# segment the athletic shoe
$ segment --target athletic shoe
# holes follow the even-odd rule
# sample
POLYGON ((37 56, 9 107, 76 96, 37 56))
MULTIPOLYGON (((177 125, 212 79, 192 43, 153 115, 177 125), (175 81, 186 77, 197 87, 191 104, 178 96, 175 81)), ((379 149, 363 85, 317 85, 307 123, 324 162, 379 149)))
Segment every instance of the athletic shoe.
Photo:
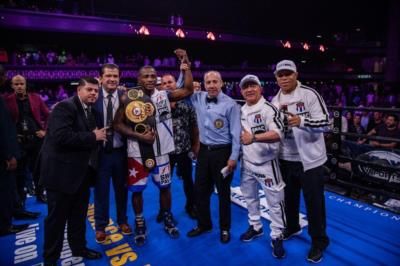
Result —
POLYGON ((312 245, 307 257, 307 260, 310 262, 314 263, 318 263, 322 261, 323 255, 323 249, 315 245, 312 245))
POLYGON ((135 221, 135 227, 134 234, 135 232, 134 241, 137 246, 142 246, 145 244, 146 240, 146 236, 147 232, 144 218, 136 218, 135 221))
POLYGON ((274 257, 280 259, 285 257, 285 251, 283 247, 283 239, 281 238, 276 238, 278 239, 273 239, 271 240, 272 254, 274 257))
POLYGON ((178 229, 175 225, 175 224, 172 213, 167 211, 165 211, 163 217, 164 215, 164 228, 168 235, 172 238, 177 238, 179 237, 179 233, 178 229))
MULTIPOLYGON (((161 210, 160 209, 158 215, 157 213, 156 221, 157 223, 161 223, 164 219, 165 210, 164 212, 161 210)), ((173 218, 173 223, 176 225, 179 223, 173 218)))
POLYGON ((249 227, 246 232, 241 235, 240 238, 241 241, 248 242, 252 241, 254 239, 263 235, 263 229, 261 228, 257 231, 255 230, 253 226, 249 226, 249 227))

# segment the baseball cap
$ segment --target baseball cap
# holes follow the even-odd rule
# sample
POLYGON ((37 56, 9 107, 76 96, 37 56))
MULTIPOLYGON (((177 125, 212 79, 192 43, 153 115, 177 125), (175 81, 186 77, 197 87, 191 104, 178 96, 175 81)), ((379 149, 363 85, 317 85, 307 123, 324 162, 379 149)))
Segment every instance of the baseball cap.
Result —
POLYGON ((242 78, 239 84, 239 87, 242 89, 244 85, 246 85, 248 83, 254 83, 260 86, 261 86, 261 83, 258 77, 254 75, 250 74, 248 74, 242 78))
POLYGON ((295 63, 291 60, 283 60, 279 62, 278 63, 276 66, 276 71, 275 69, 274 74, 282 70, 289 70, 295 72, 297 72, 297 69, 295 63))

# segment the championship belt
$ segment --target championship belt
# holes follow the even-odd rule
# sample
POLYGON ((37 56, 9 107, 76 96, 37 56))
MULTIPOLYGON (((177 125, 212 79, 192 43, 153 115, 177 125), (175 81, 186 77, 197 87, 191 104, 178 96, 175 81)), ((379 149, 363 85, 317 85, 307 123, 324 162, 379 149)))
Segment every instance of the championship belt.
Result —
MULTIPOLYGON (((134 131, 140 134, 143 134, 147 131, 155 128, 155 108, 149 96, 145 94, 142 90, 137 87, 133 88, 128 88, 127 95, 130 101, 125 108, 125 114, 128 121, 134 131)), ((156 165, 155 156, 152 144, 145 143, 140 141, 138 141, 141 156, 143 161, 143 165, 150 170, 156 165)))

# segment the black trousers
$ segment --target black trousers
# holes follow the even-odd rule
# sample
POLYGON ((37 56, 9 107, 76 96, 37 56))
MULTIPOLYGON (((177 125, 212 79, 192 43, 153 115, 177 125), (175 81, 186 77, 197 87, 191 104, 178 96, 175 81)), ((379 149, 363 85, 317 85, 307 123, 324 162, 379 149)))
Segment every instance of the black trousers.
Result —
POLYGON ((195 203, 193 178, 192 177, 192 161, 190 157, 189 159, 188 153, 183 153, 181 154, 170 154, 170 159, 171 175, 173 171, 176 163, 177 167, 177 170, 181 175, 182 176, 184 192, 186 197, 186 203, 185 208, 190 209, 194 207, 195 203))
POLYGON ((66 194, 61 192, 48 189, 47 192, 48 215, 45 219, 44 226, 44 251, 43 256, 45 261, 50 262, 56 262, 60 256, 60 252, 62 251, 64 236, 65 225, 67 225, 67 239, 72 252, 75 253, 86 247, 86 219, 90 194, 89 183, 89 178, 85 178, 84 181, 76 192, 72 194, 66 194))
POLYGON ((206 229, 212 229, 212 223, 210 215, 210 198, 215 185, 217 189, 219 201, 219 224, 221 230, 230 230, 231 224, 231 206, 230 193, 231 195, 230 187, 233 175, 231 174, 224 178, 220 172, 226 165, 231 153, 231 148, 230 146, 223 148, 213 149, 209 149, 205 146, 201 144, 196 167, 195 182, 196 204, 198 211, 198 227, 206 229))
POLYGON ((324 187, 323 168, 321 166, 305 171, 301 162, 296 162, 280 160, 280 168, 282 173, 283 179, 286 184, 285 189, 285 209, 287 221, 287 229, 291 231, 296 231, 300 229, 299 220, 300 192, 302 189, 305 202, 308 222, 308 233, 311 237, 313 244, 323 247, 330 243, 326 233, 326 215, 325 206, 324 187))
POLYGON ((14 208, 17 208, 16 212, 24 209, 25 202, 26 198, 26 187, 33 185, 27 183, 32 181, 29 177, 31 174, 34 183, 37 195, 42 194, 44 189, 39 185, 39 172, 36 168, 36 165, 43 140, 39 138, 35 137, 28 143, 26 142, 19 143, 19 147, 21 152, 21 158, 18 159, 18 163, 16 173, 16 191, 14 204, 14 208))
POLYGON ((5 169, 5 165, 0 165, 0 223, 0 231, 5 231, 9 229, 12 223, 13 207, 14 196, 15 186, 15 171, 8 171, 5 169))

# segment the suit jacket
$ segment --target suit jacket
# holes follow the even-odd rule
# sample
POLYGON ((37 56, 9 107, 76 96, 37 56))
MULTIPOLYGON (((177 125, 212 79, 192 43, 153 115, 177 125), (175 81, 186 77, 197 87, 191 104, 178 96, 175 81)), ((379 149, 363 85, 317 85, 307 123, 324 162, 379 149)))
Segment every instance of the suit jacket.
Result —
MULTIPOLYGON (((2 98, 0 98, 0 156, 0 163, 3 164, 7 160, 13 157, 18 158, 19 154, 19 150, 17 140, 17 135, 15 125, 11 119, 11 117, 2 98)), ((4 167, 2 164, 0 167, 4 167)))
MULTIPOLYGON (((100 88, 99 95, 97 100, 93 106, 94 109, 96 114, 96 124, 98 128, 102 128, 105 126, 104 121, 104 111, 105 113, 104 106, 104 99, 103 90, 104 89, 100 88)), ((118 94, 120 105, 121 103, 121 97, 124 93, 123 91, 119 90, 118 89, 118 94)), ((126 145, 126 139, 123 135, 121 140, 124 145, 125 147, 126 145)), ((104 148, 103 145, 100 145, 102 150, 104 148)))
MULTIPOLYGON (((35 120, 39 126, 43 129, 45 129, 49 115, 49 111, 46 105, 42 100, 39 95, 40 94, 32 93, 28 93, 29 100, 31 109, 31 111, 35 120), (43 121, 44 123, 41 122, 43 121)), ((17 94, 13 93, 5 97, 5 100, 9 110, 12 116, 13 122, 17 123, 19 116, 19 112, 16 95, 17 94)))
POLYGON ((89 169, 89 160, 92 154, 97 148, 97 144, 95 134, 91 131, 83 108, 78 96, 74 96, 57 104, 51 114, 49 120, 46 136, 42 147, 40 168, 41 174, 40 184, 46 188, 70 194, 76 192, 84 180, 87 176, 89 169))
MULTIPOLYGON (((104 99, 103 90, 104 89, 100 88, 99 95, 97 100, 93 106, 96 111, 97 115, 98 114, 96 118, 96 124, 98 128, 102 128, 105 126, 104 123, 104 103, 103 105, 104 99)), ((119 100, 124 93, 124 92, 120 90, 118 90, 118 94, 119 100)))

